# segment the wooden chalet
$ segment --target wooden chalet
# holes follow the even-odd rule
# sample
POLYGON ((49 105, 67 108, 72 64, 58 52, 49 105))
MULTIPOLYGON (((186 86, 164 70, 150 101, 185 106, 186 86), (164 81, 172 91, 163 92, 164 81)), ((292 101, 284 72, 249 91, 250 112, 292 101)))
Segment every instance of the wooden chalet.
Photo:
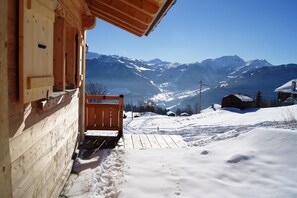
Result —
POLYGON ((227 107, 237 108, 242 110, 248 108, 252 108, 254 104, 254 100, 250 97, 246 95, 240 94, 229 94, 231 95, 224 96, 222 100, 222 105, 221 103, 222 108, 227 107))
POLYGON ((277 92, 278 101, 280 105, 287 105, 296 104, 297 102, 297 88, 296 90, 297 79, 294 79, 290 81, 279 87, 275 89, 275 92, 277 92))
POLYGON ((88 100, 93 98, 85 98, 85 75, 86 31, 95 27, 96 17, 104 20, 137 36, 146 36, 151 33, 176 0, 1 0, 0 15, 1 15, 0 32, 0 77, 1 81, 0 94, 0 197, 58 197, 72 167, 72 156, 77 143, 84 138, 84 133, 87 128, 93 128, 100 129, 108 127, 112 129, 122 129, 121 97, 112 97, 108 99, 120 101, 117 105, 110 107, 102 106, 106 110, 101 110, 98 104, 89 104, 88 100))

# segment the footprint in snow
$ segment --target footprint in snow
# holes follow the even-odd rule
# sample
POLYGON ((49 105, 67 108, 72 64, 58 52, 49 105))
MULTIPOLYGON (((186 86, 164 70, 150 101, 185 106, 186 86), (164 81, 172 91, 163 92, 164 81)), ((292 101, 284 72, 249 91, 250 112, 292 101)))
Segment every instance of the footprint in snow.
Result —
POLYGON ((240 161, 247 160, 251 159, 251 156, 244 155, 240 154, 235 154, 237 155, 233 155, 228 161, 227 159, 227 163, 239 163, 240 161))

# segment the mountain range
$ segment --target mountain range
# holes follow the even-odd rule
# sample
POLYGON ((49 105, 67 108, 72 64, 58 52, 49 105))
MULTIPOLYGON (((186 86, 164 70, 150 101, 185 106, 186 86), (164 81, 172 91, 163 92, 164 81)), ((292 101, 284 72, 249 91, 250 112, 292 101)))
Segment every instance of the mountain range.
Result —
POLYGON ((268 61, 256 59, 256 60, 245 61, 237 55, 231 56, 225 56, 214 59, 209 59, 199 62, 188 64, 176 63, 155 59, 147 61, 112 55, 102 55, 88 51, 86 61, 87 67, 86 71, 87 81, 99 83, 107 87, 108 94, 124 94, 126 103, 130 102, 135 103, 149 99, 154 101, 159 105, 169 108, 183 107, 189 104, 194 106, 198 101, 198 96, 200 89, 200 82, 202 82, 202 108, 207 108, 211 103, 216 103, 220 104, 223 96, 233 93, 240 93, 255 97, 257 91, 260 90, 264 99, 274 100, 276 97, 275 89, 290 80, 297 78, 297 64, 272 65, 268 61))

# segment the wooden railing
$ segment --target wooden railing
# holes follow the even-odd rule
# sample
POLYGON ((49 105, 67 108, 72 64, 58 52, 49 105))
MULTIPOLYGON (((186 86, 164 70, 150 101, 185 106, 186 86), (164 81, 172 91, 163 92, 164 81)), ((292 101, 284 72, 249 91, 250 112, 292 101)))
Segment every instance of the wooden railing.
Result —
POLYGON ((85 116, 86 130, 118 130, 120 135, 122 135, 123 127, 123 109, 124 99, 123 95, 115 96, 93 95, 87 95, 85 96, 86 106, 85 111, 86 115, 85 116))

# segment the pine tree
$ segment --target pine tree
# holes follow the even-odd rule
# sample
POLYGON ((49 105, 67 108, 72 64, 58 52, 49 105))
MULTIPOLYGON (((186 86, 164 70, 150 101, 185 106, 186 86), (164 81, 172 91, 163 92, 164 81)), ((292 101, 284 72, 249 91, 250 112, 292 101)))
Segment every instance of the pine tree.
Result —
POLYGON ((182 112, 183 111, 179 108, 177 108, 176 111, 176 115, 180 116, 182 112))
POLYGON ((255 104, 255 106, 258 108, 262 107, 262 95, 260 90, 259 89, 256 95, 255 104))

